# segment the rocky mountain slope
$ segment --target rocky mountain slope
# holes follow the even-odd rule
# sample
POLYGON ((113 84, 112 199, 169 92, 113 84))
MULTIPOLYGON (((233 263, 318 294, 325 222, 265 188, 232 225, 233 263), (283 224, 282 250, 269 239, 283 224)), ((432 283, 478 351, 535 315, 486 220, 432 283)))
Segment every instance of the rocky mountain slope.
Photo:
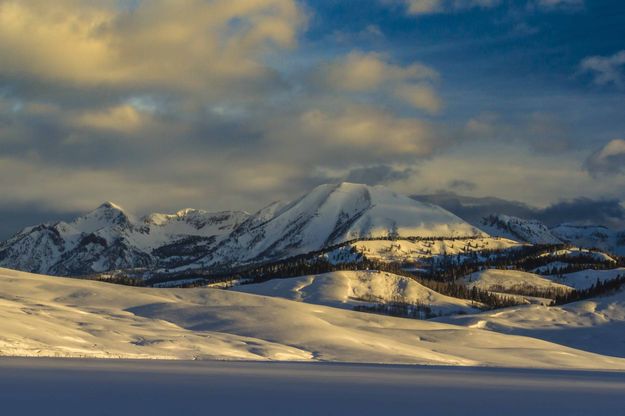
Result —
POLYGON ((554 236, 547 226, 538 220, 524 219, 506 215, 498 214, 500 215, 491 215, 482 219, 479 225, 481 229, 493 236, 497 236, 507 238, 518 241, 527 242, 533 244, 562 244, 561 240, 554 236))
POLYGON ((587 226, 583 225, 563 224, 552 229, 551 232, 561 240, 565 242, 579 247, 594 248, 601 249, 620 256, 625 256, 625 231, 616 231, 603 226, 587 226))
POLYGON ((114 203, 106 202, 93 211, 70 222, 61 222, 28 227, 0 245, 0 266, 33 272, 57 275, 82 275, 116 269, 150 267, 158 263, 177 262, 194 252, 208 250, 248 218, 248 214, 241 212, 229 212, 211 213, 204 211, 188 209, 172 214, 152 214, 142 218, 135 219, 114 203))

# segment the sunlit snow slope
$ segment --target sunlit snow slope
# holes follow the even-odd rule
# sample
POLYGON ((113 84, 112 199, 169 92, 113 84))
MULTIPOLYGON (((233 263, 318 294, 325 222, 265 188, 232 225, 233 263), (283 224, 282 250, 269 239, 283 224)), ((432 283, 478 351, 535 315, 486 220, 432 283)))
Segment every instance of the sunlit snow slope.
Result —
POLYGON ((408 278, 389 273, 374 271, 337 271, 337 272, 283 279, 274 279, 263 283, 235 286, 232 290, 267 296, 274 296, 302 302, 318 304, 348 309, 352 309, 356 306, 374 304, 378 302, 398 302, 428 306, 436 314, 447 315, 457 313, 464 313, 477 312, 477 308, 473 307, 471 301, 442 295, 408 278))
POLYGON ((302 360, 503 366, 625 369, 625 361, 584 352, 539 340, 426 321, 392 318, 287 300, 214 289, 151 289, 126 287, 97 282, 50 277, 0 269, 0 350, 3 355, 195 359, 302 360))
POLYGON ((487 236, 483 232, 451 213, 437 206, 416 201, 408 197, 400 195, 384 187, 349 183, 321 185, 299 199, 272 211, 272 217, 263 222, 266 217, 265 211, 260 211, 261 221, 253 217, 232 233, 229 239, 224 241, 221 247, 204 260, 204 264, 274 259, 306 253, 344 242, 358 239, 400 237, 464 237, 487 236))
POLYGON ((468 287, 476 287, 483 290, 498 291, 508 291, 512 293, 530 288, 541 290, 560 290, 566 293, 573 289, 565 284, 560 284, 536 274, 515 270, 488 269, 467 275, 464 280, 468 287))

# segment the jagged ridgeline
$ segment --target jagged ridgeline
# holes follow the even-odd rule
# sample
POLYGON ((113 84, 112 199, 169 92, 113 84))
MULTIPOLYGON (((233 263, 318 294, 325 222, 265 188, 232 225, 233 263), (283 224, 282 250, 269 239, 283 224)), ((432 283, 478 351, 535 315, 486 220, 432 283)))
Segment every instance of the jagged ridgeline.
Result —
MULTIPOLYGON (((501 267, 518 260, 520 249, 550 247, 564 249, 582 239, 592 247, 600 236, 593 230, 562 226, 552 230, 536 221, 493 215, 476 224, 471 224, 438 206, 406 197, 381 186, 341 183, 320 186, 292 202, 275 202, 253 214, 240 211, 210 212, 187 208, 174 214, 152 214, 137 218, 113 203, 107 202, 93 211, 70 222, 49 223, 26 228, 0 244, 0 266, 35 273, 72 276, 114 275, 138 277, 145 280, 178 280, 194 274, 225 276, 264 265, 284 264, 287 259, 310 258, 330 264, 326 268, 362 267, 364 259, 406 271, 455 278, 459 273, 472 272, 488 263, 501 267)), ((576 257, 568 254, 536 261, 523 257, 526 265, 550 267, 563 257, 576 257)), ((602 241, 617 248, 623 238, 615 232, 602 241)))

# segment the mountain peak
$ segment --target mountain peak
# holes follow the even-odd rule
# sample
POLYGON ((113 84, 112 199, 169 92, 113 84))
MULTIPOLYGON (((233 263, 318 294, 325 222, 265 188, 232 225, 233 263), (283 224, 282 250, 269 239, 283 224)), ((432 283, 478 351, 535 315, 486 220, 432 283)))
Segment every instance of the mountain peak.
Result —
POLYGON ((72 223, 80 229, 86 232, 92 232, 98 229, 112 224, 120 226, 130 226, 131 220, 121 207, 113 202, 108 201, 103 203, 94 210, 74 220, 72 223))
POLYGON ((113 210, 117 211, 124 212, 124 209, 120 206, 110 201, 104 201, 96 210, 96 211, 103 210, 113 210))

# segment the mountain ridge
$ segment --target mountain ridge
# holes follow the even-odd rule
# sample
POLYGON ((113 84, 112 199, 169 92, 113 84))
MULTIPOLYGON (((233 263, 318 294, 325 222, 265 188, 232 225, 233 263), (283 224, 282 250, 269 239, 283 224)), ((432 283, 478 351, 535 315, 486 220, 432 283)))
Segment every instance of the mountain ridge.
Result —
MULTIPOLYGON (((508 215, 495 214, 482 218, 481 222, 472 224, 438 205, 404 196, 384 187, 343 182, 321 185, 289 202, 274 202, 252 214, 242 211, 222 211, 214 212, 186 207, 173 213, 154 213, 137 217, 125 211, 120 205, 107 201, 93 210, 70 221, 59 221, 27 227, 0 244, 0 266, 36 273, 77 276, 126 269, 146 269, 148 273, 193 270, 210 270, 266 263, 315 252, 350 241, 381 239, 431 238, 435 239, 476 238, 501 238, 530 244, 549 245, 568 244, 590 248, 598 248, 625 256, 625 235, 606 229, 582 228, 574 226, 562 226, 551 229, 537 220, 520 218, 508 215)), ((498 245, 485 243, 484 248, 498 245)))
POLYGON ((188 208, 169 214, 155 213, 136 218, 115 203, 105 202, 96 209, 69 222, 48 223, 26 228, 0 244, 0 266, 40 273, 78 275, 127 268, 194 266, 208 267, 220 264, 272 260, 313 251, 338 243, 361 238, 485 236, 482 231, 449 212, 432 204, 418 202, 380 186, 375 187, 345 182, 319 186, 289 203, 275 202, 252 214, 241 211, 227 211, 213 212, 188 208))

